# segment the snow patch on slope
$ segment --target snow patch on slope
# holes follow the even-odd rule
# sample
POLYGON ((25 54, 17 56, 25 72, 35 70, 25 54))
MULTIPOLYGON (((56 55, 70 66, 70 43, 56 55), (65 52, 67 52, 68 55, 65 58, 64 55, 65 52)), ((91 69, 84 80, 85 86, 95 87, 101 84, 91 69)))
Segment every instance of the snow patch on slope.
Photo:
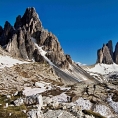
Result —
POLYGON ((104 75, 104 74, 108 74, 112 72, 116 72, 117 71, 118 73, 118 65, 114 63, 109 65, 105 64, 96 64, 95 67, 91 68, 92 69, 87 69, 87 71, 97 73, 104 75))
POLYGON ((30 62, 22 61, 18 60, 11 57, 7 56, 0 55, 0 69, 1 69, 5 67, 12 67, 14 65, 19 64, 28 63, 30 62))
POLYGON ((42 47, 39 47, 38 44, 35 43, 36 48, 37 47, 41 54, 44 58, 45 60, 49 62, 49 64, 55 66, 49 59, 45 56, 47 52, 42 49, 42 47))
POLYGON ((51 90, 52 88, 50 83, 40 82, 36 82, 35 85, 36 87, 35 88, 29 87, 25 87, 23 93, 24 95, 29 96, 36 95, 36 94, 45 92, 47 90, 51 90))
POLYGON ((76 64, 78 64, 80 66, 85 66, 87 64, 83 64, 80 62, 76 62, 76 64))
POLYGON ((68 102, 68 100, 69 96, 68 96, 64 93, 61 94, 56 96, 55 96, 52 98, 54 102, 55 101, 57 100, 59 102, 63 102, 64 103, 68 102))
POLYGON ((49 59, 45 56, 47 52, 42 49, 43 46, 37 46, 39 45, 35 42, 37 42, 35 38, 31 37, 32 43, 33 41, 35 45, 41 54, 48 63, 49 61, 49 64, 55 66, 49 59))

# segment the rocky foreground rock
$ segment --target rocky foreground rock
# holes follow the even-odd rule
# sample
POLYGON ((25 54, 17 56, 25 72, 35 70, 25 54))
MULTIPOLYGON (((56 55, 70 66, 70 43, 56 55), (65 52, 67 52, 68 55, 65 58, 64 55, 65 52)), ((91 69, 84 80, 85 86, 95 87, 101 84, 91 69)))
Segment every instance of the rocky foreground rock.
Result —
POLYGON ((111 39, 107 44, 103 44, 103 47, 97 51, 97 63, 111 64, 113 64, 113 62, 117 64, 118 64, 118 42, 115 47, 115 51, 113 51, 113 47, 111 39))
POLYGON ((94 84, 96 83, 87 84, 84 82, 82 82, 74 84, 68 84, 56 75, 55 72, 52 67, 48 64, 43 64, 34 62, 30 62, 30 63, 19 64, 12 67, 6 67, 0 70, 0 117, 5 118, 11 118, 15 117, 22 118, 73 118, 117 118, 118 112, 118 98, 117 100, 118 87, 111 83, 105 83, 94 84))

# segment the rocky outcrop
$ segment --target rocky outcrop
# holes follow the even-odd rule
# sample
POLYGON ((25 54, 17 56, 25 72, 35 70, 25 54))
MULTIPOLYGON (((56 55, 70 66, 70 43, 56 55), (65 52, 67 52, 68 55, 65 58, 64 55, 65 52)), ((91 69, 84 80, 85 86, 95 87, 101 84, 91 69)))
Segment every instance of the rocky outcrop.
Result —
POLYGON ((108 47, 110 54, 113 60, 113 49, 112 40, 108 41, 109 42, 105 45, 108 47))
POLYGON ((114 56, 114 61, 117 65, 118 63, 118 41, 115 47, 114 56))
POLYGON ((3 29, 0 25, 0 36, 1 36, 3 32, 3 29))
POLYGON ((66 58, 70 64, 72 64, 72 60, 70 55, 66 54, 66 56, 65 54, 66 58))
POLYGON ((0 35, 1 33, 0 41, 0 45, 4 46, 5 45, 8 43, 14 33, 14 30, 10 23, 7 21, 6 20, 4 27, 4 28, 3 30, 1 26, 0 31, 0 35))
POLYGON ((102 49, 99 49, 97 53, 98 57, 97 63, 98 62, 99 63, 112 64, 113 62, 113 60, 108 47, 105 45, 104 45, 102 49))
POLYGON ((35 8, 27 8, 23 16, 18 15, 16 19, 16 21, 14 25, 14 28, 11 26, 9 22, 6 22, 4 28, 0 27, 0 45, 2 45, 2 46, 6 45, 6 49, 10 54, 11 52, 12 56, 18 57, 20 58, 34 60, 38 62, 45 62, 39 51, 35 45, 36 42, 39 46, 43 46, 43 50, 47 51, 46 55, 55 65, 61 68, 68 68, 70 63, 72 62, 71 58, 69 56, 65 56, 64 51, 63 51, 57 38, 57 37, 47 30, 43 29, 42 24, 37 13, 36 12, 35 8), (32 39, 35 39, 35 41, 32 41, 32 39))
POLYGON ((107 44, 104 44, 102 48, 97 51, 97 63, 113 64, 111 63, 115 62, 114 63, 118 64, 118 42, 115 47, 115 51, 113 53, 113 47, 111 39, 107 44))

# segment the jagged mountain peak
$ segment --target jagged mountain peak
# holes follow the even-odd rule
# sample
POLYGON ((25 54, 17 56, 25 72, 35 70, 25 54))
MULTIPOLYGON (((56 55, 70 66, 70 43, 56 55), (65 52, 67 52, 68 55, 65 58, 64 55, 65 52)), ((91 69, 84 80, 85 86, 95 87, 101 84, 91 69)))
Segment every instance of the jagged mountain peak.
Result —
POLYGON ((103 43, 103 47, 97 51, 97 63, 111 64, 115 63, 118 64, 118 42, 115 47, 115 51, 113 51, 113 47, 112 40, 109 40, 108 43, 104 44, 103 43))
POLYGON ((29 31, 31 33, 36 32, 38 29, 40 31, 42 28, 42 24, 36 11, 34 7, 29 8, 31 7, 27 8, 23 16, 21 18, 21 15, 19 15, 16 17, 16 21, 14 25, 15 29, 19 29, 21 27, 25 27, 27 31, 29 31), (35 31, 32 31, 33 28, 35 31))
POLYGON ((40 53, 36 48, 36 47, 34 43, 31 39, 35 39, 35 43, 36 43, 40 46, 43 46, 43 49, 47 52, 46 55, 56 66, 63 68, 67 68, 69 67, 69 63, 57 38, 53 33, 49 32, 42 27, 42 24, 36 11, 35 8, 31 7, 30 7, 28 8, 27 8, 23 16, 19 15, 16 17, 16 21, 14 25, 14 29, 8 22, 4 23, 6 24, 4 29, 3 31, 1 27, 0 34, 1 34, 0 39, 0 45, 4 46, 5 44, 6 46, 6 50, 14 56, 19 57, 24 59, 28 59, 38 61, 40 61, 44 58, 42 58, 40 53))

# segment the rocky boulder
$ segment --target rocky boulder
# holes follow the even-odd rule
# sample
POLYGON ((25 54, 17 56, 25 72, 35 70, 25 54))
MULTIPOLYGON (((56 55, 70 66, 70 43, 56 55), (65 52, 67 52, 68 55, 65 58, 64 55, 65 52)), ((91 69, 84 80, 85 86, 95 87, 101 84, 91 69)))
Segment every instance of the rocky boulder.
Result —
POLYGON ((28 105, 32 105, 37 104, 39 106, 40 110, 43 105, 42 95, 37 94, 32 96, 27 96, 24 100, 24 104, 28 105))
POLYGON ((27 117, 30 118, 44 118, 44 117, 42 113, 39 109, 33 109, 27 112, 27 117))
POLYGON ((20 98, 16 100, 15 99, 14 104, 15 106, 19 106, 25 103, 22 102, 24 101, 22 100, 24 99, 20 98))

